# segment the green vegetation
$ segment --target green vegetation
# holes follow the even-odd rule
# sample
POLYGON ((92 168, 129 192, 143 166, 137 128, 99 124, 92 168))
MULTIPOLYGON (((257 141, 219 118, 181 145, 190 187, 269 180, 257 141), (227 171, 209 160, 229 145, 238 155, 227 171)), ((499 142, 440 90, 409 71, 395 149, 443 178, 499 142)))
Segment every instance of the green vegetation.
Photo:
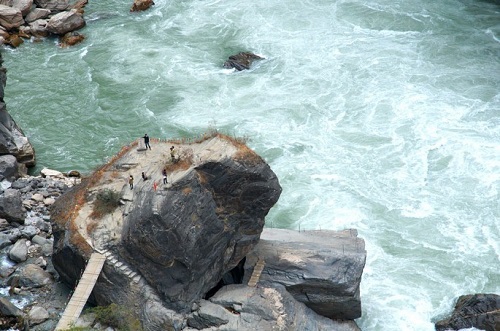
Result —
MULTIPOLYGON (((91 314, 95 315, 95 322, 98 322, 102 325, 111 327, 118 331, 143 331, 140 321, 134 314, 133 312, 125 307, 114 304, 107 306, 102 306, 86 309, 84 314, 91 314)), ((94 329, 87 327, 72 327, 64 331, 89 331, 94 329)))
POLYGON ((96 219, 96 218, 100 218, 105 215, 113 212, 120 204, 121 195, 120 193, 110 189, 103 189, 98 191, 96 198, 93 204, 93 210, 89 217, 96 219))

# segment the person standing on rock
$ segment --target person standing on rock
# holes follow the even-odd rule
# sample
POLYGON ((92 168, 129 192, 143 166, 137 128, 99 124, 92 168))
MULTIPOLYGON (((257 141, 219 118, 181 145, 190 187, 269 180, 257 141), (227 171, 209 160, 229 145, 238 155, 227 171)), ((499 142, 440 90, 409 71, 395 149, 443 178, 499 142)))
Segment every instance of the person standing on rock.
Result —
POLYGON ((168 183, 167 178, 167 172, 165 168, 162 170, 163 178, 163 184, 167 184, 168 183))
POLYGON ((174 163, 175 163, 175 150, 174 148, 176 147, 172 146, 170 148, 171 161, 174 163))
POLYGON ((130 175, 129 178, 129 183, 130 189, 133 189, 133 185, 134 179, 132 175, 130 175))
POLYGON ((148 134, 146 134, 142 137, 144 138, 145 148, 148 149, 148 147, 151 151, 150 141, 150 139, 148 135, 148 134))

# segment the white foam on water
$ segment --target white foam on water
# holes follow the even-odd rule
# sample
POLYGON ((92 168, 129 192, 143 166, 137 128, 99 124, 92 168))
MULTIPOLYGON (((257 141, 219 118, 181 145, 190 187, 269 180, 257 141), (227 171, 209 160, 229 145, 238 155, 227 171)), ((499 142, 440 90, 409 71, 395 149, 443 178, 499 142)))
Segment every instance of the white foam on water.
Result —
POLYGON ((55 169, 91 168, 146 132, 153 137, 190 137, 213 127, 234 135, 248 137, 248 144, 266 159, 278 177, 284 192, 266 219, 268 226, 310 229, 332 229, 357 228, 367 244, 368 259, 361 286, 363 317, 358 321, 364 331, 404 330, 431 331, 436 317, 449 314, 458 295, 476 292, 500 292, 495 264, 499 257, 498 192, 500 188, 500 98, 497 91, 500 84, 497 29, 488 25, 498 12, 485 2, 480 17, 468 10, 469 3, 382 1, 373 4, 360 1, 309 2, 235 1, 232 5, 216 0, 207 3, 158 0, 148 13, 128 14, 129 6, 114 0, 89 3, 85 14, 95 18, 86 28, 87 38, 81 45, 65 50, 42 44, 23 46, 23 52, 6 50, 3 56, 9 71, 6 92, 7 104, 20 125, 35 141, 39 163, 55 169), (265 56, 248 71, 239 72, 221 67, 228 56, 244 50, 265 56))

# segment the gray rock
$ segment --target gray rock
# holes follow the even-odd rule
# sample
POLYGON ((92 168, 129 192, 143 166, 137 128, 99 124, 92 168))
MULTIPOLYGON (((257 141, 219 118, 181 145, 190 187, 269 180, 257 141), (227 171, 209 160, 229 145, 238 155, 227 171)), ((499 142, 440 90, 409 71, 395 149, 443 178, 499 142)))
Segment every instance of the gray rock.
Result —
POLYGON ((30 239, 39 233, 39 229, 32 225, 30 225, 22 227, 21 232, 22 236, 26 237, 26 238, 30 239))
POLYGON ((18 164, 16 158, 12 155, 1 155, 0 158, 0 181, 6 179, 10 181, 12 181, 19 177, 21 174, 20 175, 18 164))
POLYGON ((3 284, 2 279, 7 279, 15 270, 15 268, 11 266, 5 265, 0 265, 0 284, 3 284))
POLYGON ((52 243, 47 243, 42 246, 42 252, 41 252, 43 256, 48 256, 52 255, 53 251, 53 247, 52 243))
POLYGON ((30 185, 30 183, 28 179, 24 178, 18 178, 18 179, 13 182, 12 181, 11 188, 16 189, 18 190, 23 188, 29 185, 30 185))
POLYGON ((4 233, 0 233, 0 250, 1 250, 6 247, 12 245, 12 243, 10 239, 10 236, 4 233))
POLYGON ((1 231, 7 228, 8 226, 9 228, 9 224, 7 220, 3 218, 0 218, 0 231, 1 231))
POLYGON ((1 65, 3 61, 0 52, 0 151, 0 155, 11 154, 15 156, 18 162, 28 167, 36 165, 35 157, 35 153, 33 148, 24 134, 7 111, 4 101, 4 90, 6 83, 6 70, 1 65))
POLYGON ((34 9, 30 11, 25 18, 25 20, 27 23, 31 23, 39 19, 43 19, 47 18, 50 14, 52 12, 48 9, 38 8, 32 8, 34 9))
POLYGON ((33 4, 33 0, 12 0, 12 7, 20 10, 23 16, 26 16, 30 11, 33 4))
POLYGON ((8 113, 7 114, 6 108, 4 103, 0 101, 0 153, 5 154, 11 154, 15 156, 18 162, 24 164, 28 167, 36 165, 34 150, 27 138, 8 113))
POLYGON ((141 320, 145 331, 169 330, 176 331, 184 330, 186 323, 185 319, 183 315, 176 312, 167 308, 160 302, 150 297, 150 299, 145 303, 144 308, 141 312, 141 320))
POLYGON ((205 328, 216 327, 229 323, 229 312, 221 306, 210 302, 211 301, 201 300, 200 305, 197 312, 196 312, 189 317, 187 321, 188 325, 189 326, 200 330, 205 328))
POLYGON ((324 330, 347 331, 360 331, 355 322, 351 321, 334 321, 322 316, 318 315, 301 303, 295 300, 283 287, 278 285, 276 288, 266 287, 249 287, 245 285, 231 285, 224 287, 211 298, 210 301, 225 308, 226 312, 216 311, 216 318, 219 314, 223 314, 225 319, 230 321, 216 329, 219 330, 233 330, 244 331, 248 330, 271 331, 277 330, 296 331, 315 331, 324 330), (237 312, 233 310, 233 306, 240 306, 242 310, 237 312))
POLYGON ((9 251, 9 257, 12 261, 19 262, 23 262, 27 260, 28 252, 28 241, 25 239, 21 239, 15 242, 15 243, 9 251))
MULTIPOLYGON (((64 176, 62 172, 55 170, 47 168, 43 168, 40 172, 41 176, 44 178, 64 178, 64 176)), ((61 17, 64 16, 61 14, 57 14, 61 17)), ((48 183, 48 186, 51 186, 51 183, 48 183)))
POLYGON ((34 264, 28 264, 23 266, 17 270, 15 274, 19 276, 20 280, 19 285, 30 288, 36 288, 44 286, 53 283, 53 279, 51 275, 39 266, 34 264))
POLYGON ((0 316, 15 317, 21 317, 23 316, 23 312, 9 301, 7 298, 1 297, 0 298, 0 316))
POLYGON ((45 198, 43 201, 43 202, 45 206, 49 206, 53 204, 54 204, 55 200, 54 198, 50 197, 49 198, 45 198))
POLYGON ((0 197, 0 217, 5 218, 9 222, 16 222, 24 225, 24 221, 26 214, 22 204, 22 198, 20 192, 17 190, 11 189, 7 189, 0 197))
MULTIPOLYGON (((12 228, 14 229, 9 229, 11 230, 5 233, 9 236, 11 242, 16 242, 20 237, 21 239, 21 232, 19 228, 12 228)), ((12 223, 15 225, 16 225, 16 223, 12 223)))
POLYGON ((33 306, 30 311, 29 310, 28 316, 30 323, 30 325, 36 325, 41 323, 45 321, 49 318, 49 315, 46 309, 40 306, 33 306))
POLYGON ((79 328, 91 328, 92 326, 95 322, 96 315, 92 313, 91 313, 80 316, 74 324, 74 327, 79 328))
POLYGON ((39 7, 44 9, 48 9, 54 12, 66 10, 69 6, 69 0, 34 0, 34 3, 39 7))
POLYGON ((40 257, 37 258, 34 263, 35 264, 43 269, 45 269, 47 266, 47 262, 44 258, 40 256, 40 257))
POLYGON ((0 25, 4 27, 5 29, 9 30, 15 28, 17 28, 24 24, 23 16, 20 10, 16 8, 10 7, 11 6, 0 5, 0 25))
POLYGON ((38 235, 34 235, 31 240, 33 242, 31 243, 37 244, 41 246, 45 245, 45 244, 49 243, 49 240, 38 235))
POLYGON ((282 285, 299 301, 304 303, 319 314, 334 319, 348 319, 353 320, 361 316, 361 303, 359 289, 362 274, 366 259, 366 253, 363 239, 357 238, 356 230, 348 230, 340 232, 330 231, 313 231, 301 232, 279 229, 264 229, 259 242, 253 251, 247 256, 245 277, 244 281, 248 280, 255 264, 259 258, 265 260, 265 266, 260 278, 260 284, 271 286, 276 283, 282 285))
POLYGON ((31 199, 37 202, 41 202, 45 199, 44 198, 43 194, 37 192, 32 195, 31 199))
POLYGON ((62 12, 51 17, 48 22, 47 26, 47 30, 52 33, 59 35, 64 35, 65 33, 80 29, 85 26, 85 22, 81 14, 77 10, 73 9, 73 10, 62 12))
POLYGON ((473 327, 477 329, 489 331, 496 331, 500 330, 500 295, 494 294, 475 294, 473 295, 468 295, 460 296, 456 303, 455 308, 452 314, 449 318, 436 322, 435 327, 437 331, 454 330, 468 329, 473 327))
POLYGON ((51 226, 49 222, 46 222, 42 220, 40 220, 36 222, 35 225, 37 228, 46 233, 50 233, 51 231, 51 226))

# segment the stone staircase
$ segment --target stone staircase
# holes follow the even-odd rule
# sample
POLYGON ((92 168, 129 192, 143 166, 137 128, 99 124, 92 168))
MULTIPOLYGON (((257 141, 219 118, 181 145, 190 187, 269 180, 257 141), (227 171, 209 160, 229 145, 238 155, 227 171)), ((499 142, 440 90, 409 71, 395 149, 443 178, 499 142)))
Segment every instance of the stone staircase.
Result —
POLYGON ((126 263, 120 262, 118 258, 110 251, 105 249, 98 251, 105 257, 107 262, 117 270, 129 278, 130 281, 136 284, 144 285, 146 283, 142 276, 135 271, 129 266, 126 263))

